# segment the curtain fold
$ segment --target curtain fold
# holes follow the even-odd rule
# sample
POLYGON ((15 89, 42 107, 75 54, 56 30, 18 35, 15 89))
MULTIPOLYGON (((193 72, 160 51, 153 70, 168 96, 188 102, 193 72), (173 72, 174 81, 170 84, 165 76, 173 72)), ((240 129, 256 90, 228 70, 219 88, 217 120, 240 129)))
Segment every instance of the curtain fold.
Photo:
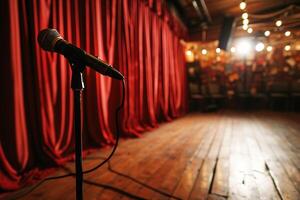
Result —
MULTIPOLYGON (((140 137, 142 132, 158 127, 159 122, 171 120, 182 115, 186 112, 186 85, 183 49, 179 39, 185 36, 185 30, 168 11, 163 0, 110 0, 71 0, 11 0, 1 1, 0 6, 1 16, 0 20, 2 29, 0 39, 1 43, 6 48, 1 48, 0 71, 0 83, 4 90, 4 94, 0 99, 1 112, 0 157, 0 190, 4 191, 17 189, 33 181, 36 176, 43 177, 49 167, 60 165, 74 158, 73 100, 73 94, 70 88, 71 78, 71 70, 68 62, 63 56, 43 51, 39 46, 36 39, 39 31, 45 28, 55 28, 67 40, 104 60, 115 67, 124 74, 126 81, 126 97, 121 119, 122 135, 126 137, 140 137)), ((120 102, 121 90, 121 82, 102 76, 87 68, 84 74, 86 88, 83 93, 83 134, 85 151, 114 143, 114 111, 120 102)))

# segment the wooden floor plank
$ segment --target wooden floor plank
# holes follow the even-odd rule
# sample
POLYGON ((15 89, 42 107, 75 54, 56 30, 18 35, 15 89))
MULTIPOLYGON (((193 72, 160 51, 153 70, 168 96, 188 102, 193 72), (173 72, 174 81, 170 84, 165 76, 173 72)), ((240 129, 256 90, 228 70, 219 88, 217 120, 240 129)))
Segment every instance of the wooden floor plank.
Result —
MULTIPOLYGON (((195 147, 198 143, 197 139, 198 140, 202 140, 201 139, 196 137, 193 139, 194 143, 189 141, 189 145, 186 145, 185 148, 181 148, 178 152, 176 156, 177 157, 172 157, 164 161, 160 167, 147 179, 147 184, 154 186, 162 191, 166 193, 172 193, 173 189, 177 184, 178 183, 186 164, 194 152, 195 151, 195 147)), ((151 197, 151 199, 167 199, 167 197, 156 192, 154 192, 144 187, 139 189, 138 194, 143 195, 141 196, 151 197)))
POLYGON ((255 179, 256 184, 259 192, 260 199, 266 199, 279 200, 280 198, 273 183, 268 171, 267 170, 265 164, 266 163, 264 158, 262 154, 264 154, 263 153, 259 147, 254 135, 255 128, 253 128, 253 123, 249 122, 249 126, 248 133, 248 137, 246 142, 248 147, 251 161, 251 174, 255 179))
POLYGON ((210 147, 207 155, 199 170, 198 174, 189 197, 191 199, 207 199, 208 197, 210 188, 212 184, 213 178, 215 171, 214 171, 220 150, 223 140, 224 135, 223 128, 224 130, 224 125, 223 121, 225 120, 220 119, 218 125, 213 125, 215 128, 214 133, 215 131, 216 136, 213 141, 213 142, 210 147))
POLYGON ((232 137, 233 137, 231 146, 230 161, 230 176, 229 180, 230 186, 230 190, 229 199, 260 199, 259 193, 253 176, 251 173, 251 162, 249 150, 246 144, 247 134, 246 130, 247 128, 247 122, 240 115, 234 114, 233 118, 234 118, 233 122, 232 137))
MULTIPOLYGON (((84 196, 87 200, 135 199, 134 196, 146 199, 175 199, 161 194, 143 186, 144 183, 154 188, 182 199, 203 199, 216 200, 235 199, 242 200, 246 199, 265 200, 298 200, 300 187, 300 114, 290 113, 278 113, 266 111, 247 112, 228 110, 217 113, 201 113, 191 114, 169 123, 162 124, 159 128, 144 134, 142 138, 122 140, 118 149, 111 162, 113 171, 107 169, 107 165, 90 174, 85 175, 84 196)), ((75 199, 75 177, 58 180, 48 181, 22 199, 31 200, 45 199, 58 200, 62 199, 67 200, 75 199)), ((111 148, 104 148, 88 156, 84 162, 84 169, 92 168, 110 153, 111 148)), ((70 163, 60 170, 56 174, 62 174, 74 169, 74 163, 70 163)), ((8 195, 6 199, 13 199, 31 188, 29 187, 8 195)))
MULTIPOLYGON (((173 193, 174 195, 174 190, 176 189, 177 185, 179 185, 182 178, 185 172, 185 169, 187 169, 189 163, 193 161, 196 156, 197 158, 200 149, 202 149, 202 145, 209 141, 209 138, 205 137, 206 136, 210 137, 211 133, 211 128, 210 126, 208 130, 200 130, 193 132, 200 136, 201 134, 201 140, 197 139, 193 139, 193 144, 188 146, 188 149, 195 149, 191 155, 186 158, 182 158, 183 160, 177 160, 181 162, 185 160, 183 165, 183 163, 177 165, 175 164, 176 167, 173 167, 174 170, 169 171, 168 174, 170 176, 165 176, 165 180, 161 182, 161 188, 166 192, 173 193)), ((165 199, 160 195, 156 194, 152 196, 152 199, 165 199)), ((218 118, 214 119, 218 121, 218 118)))
MULTIPOLYGON (((179 181, 179 179, 182 175, 184 169, 187 163, 195 152, 199 143, 202 139, 205 132, 202 128, 200 129, 193 129, 190 136, 186 136, 190 139, 188 145, 181 149, 176 156, 175 163, 171 162, 166 162, 162 163, 161 167, 154 171, 153 171, 152 175, 148 177, 145 181, 147 181, 147 184, 154 185, 158 188, 166 192, 173 192, 174 188, 179 181), (176 182, 167 184, 164 180, 168 182, 170 181, 169 176, 174 178, 170 178, 171 179, 176 179, 176 182), (189 155, 183 155, 184 151, 189 151, 189 155), (181 160, 185 162, 181 163, 176 163, 181 160), (179 174, 175 174, 177 170, 179 170, 179 174)), ((136 188, 132 191, 137 193, 141 195, 150 197, 153 199, 159 199, 164 197, 153 191, 141 187, 140 188, 136 188)), ((205 120, 201 122, 197 120, 193 123, 198 126, 197 124, 201 124, 205 125, 206 121, 205 120)))
MULTIPOLYGON (((175 127, 170 131, 178 133, 172 138, 164 139, 164 143, 159 145, 159 147, 153 148, 157 150, 155 151, 151 150, 140 154, 140 158, 134 157, 130 162, 126 162, 127 166, 126 165, 116 169, 118 171, 124 173, 129 176, 144 182, 149 176, 155 172, 156 168, 158 168, 161 162, 164 162, 165 156, 172 156, 176 151, 176 147, 180 148, 183 146, 184 142, 188 140, 187 135, 181 133, 184 130, 188 131, 194 127, 188 124, 192 122, 187 121, 188 123, 184 126, 179 127, 175 127), (146 168, 141 166, 153 166, 146 168), (168 154, 164 154, 165 151, 168 154)), ((116 187, 125 189, 126 191, 129 185, 133 185, 134 189, 140 187, 140 184, 138 184, 125 178, 118 176, 113 177, 108 178, 110 179, 105 178, 106 183, 112 184, 116 187)), ((98 199, 104 199, 111 198, 118 199, 120 195, 110 190, 105 190, 98 193, 98 199)), ((163 138, 157 138, 158 141, 163 138)), ((115 166, 112 167, 115 169, 115 166)))
POLYGON ((211 193, 213 194, 211 198, 216 196, 226 198, 228 197, 229 189, 229 164, 230 151, 232 135, 232 120, 230 116, 226 116, 226 125, 223 131, 224 131, 224 140, 222 146, 220 150, 220 153, 218 157, 218 162, 215 175, 212 189, 211 193))
MULTIPOLYGON (((261 120, 255 119, 257 129, 256 134, 256 139, 260 145, 265 159, 266 164, 271 176, 274 181, 275 186, 280 194, 281 198, 286 199, 299 199, 300 193, 297 191, 299 186, 295 187, 293 183, 290 179, 286 170, 286 164, 283 158, 278 155, 280 151, 284 144, 277 143, 275 138, 278 137, 275 133, 268 129, 268 127, 265 127, 261 120), (263 138, 263 140, 260 139, 263 138)), ((295 175, 299 175, 299 171, 298 173, 295 175)))
POLYGON ((180 180, 177 185, 174 191, 173 195, 182 199, 188 199, 190 193, 196 179, 201 166, 207 155, 210 147, 216 134, 216 131, 213 135, 211 129, 207 129, 204 133, 205 133, 205 137, 199 145, 199 147, 196 152, 187 165, 182 175, 180 180))
POLYGON ((286 172, 290 179, 293 183, 296 189, 298 189, 298 193, 300 190, 296 187, 300 185, 300 174, 299 172, 300 168, 299 164, 300 162, 299 155, 294 152, 292 148, 292 145, 287 141, 286 137, 282 134, 281 133, 286 131, 282 127, 278 127, 277 125, 272 126, 272 128, 270 124, 267 124, 267 128, 277 135, 279 137, 273 137, 277 146, 279 147, 273 148, 272 148, 276 154, 278 158, 282 164, 286 172), (278 146, 280 143, 285 145, 281 146, 278 146))

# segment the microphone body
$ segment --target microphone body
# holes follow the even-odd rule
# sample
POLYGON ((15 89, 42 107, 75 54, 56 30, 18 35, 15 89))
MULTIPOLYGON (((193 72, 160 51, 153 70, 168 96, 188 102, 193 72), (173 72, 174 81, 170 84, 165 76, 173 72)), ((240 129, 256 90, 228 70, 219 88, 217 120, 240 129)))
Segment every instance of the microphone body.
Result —
POLYGON ((124 79, 123 75, 117 70, 115 69, 110 65, 99 59, 94 56, 87 53, 83 50, 70 43, 63 39, 55 29, 44 29, 39 33, 38 37, 38 41, 40 45, 43 49, 47 51, 56 52, 65 56, 71 63, 85 65, 90 67, 96 71, 104 75, 120 80, 124 79))

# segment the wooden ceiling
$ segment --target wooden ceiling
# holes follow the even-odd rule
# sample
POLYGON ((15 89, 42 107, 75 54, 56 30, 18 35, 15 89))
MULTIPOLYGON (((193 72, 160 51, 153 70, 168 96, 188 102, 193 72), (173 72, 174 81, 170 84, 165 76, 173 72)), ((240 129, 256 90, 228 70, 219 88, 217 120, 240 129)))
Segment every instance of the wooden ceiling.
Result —
MULTIPOLYGON (((169 0, 168 4, 175 8, 176 12, 179 17, 189 30, 189 41, 200 41, 204 39, 207 41, 218 40, 223 21, 225 16, 232 16, 236 18, 236 27, 234 30, 234 36, 238 37, 249 34, 242 29, 242 23, 241 16, 243 12, 239 7, 241 0, 169 0)), ((264 19, 251 18, 251 15, 263 15, 279 11, 293 5, 297 6, 297 9, 293 9, 288 13, 283 13, 281 16, 288 14, 285 18, 285 25, 294 30, 300 30, 300 0, 246 0, 247 5, 246 12, 249 13, 250 26, 254 29, 252 35, 258 34, 262 34, 265 28, 272 29, 274 26, 275 21, 278 16, 264 19)))

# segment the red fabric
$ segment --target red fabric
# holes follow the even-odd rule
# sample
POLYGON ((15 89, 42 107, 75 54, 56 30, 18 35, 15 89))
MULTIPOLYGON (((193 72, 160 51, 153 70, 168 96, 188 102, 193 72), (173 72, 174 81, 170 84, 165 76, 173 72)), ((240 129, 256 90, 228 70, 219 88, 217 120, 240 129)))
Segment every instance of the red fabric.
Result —
MULTIPOLYGON (((1 15, 1 36, 0 83, 4 92, 0 100, 1 111, 0 160, 0 190, 7 190, 17 189, 34 178, 43 169, 62 164, 67 160, 72 158, 74 150, 72 89, 70 89, 71 71, 65 58, 54 53, 48 53, 40 49, 36 41, 39 30, 49 27, 56 28, 65 39, 108 62, 121 71, 126 78, 127 83, 126 98, 121 122, 123 136, 139 136, 143 132, 158 126, 159 122, 181 116, 186 110, 186 86, 183 49, 180 43, 180 38, 184 35, 185 31, 168 11, 162 0, 139 0, 135 1, 127 0, 88 0, 84 1, 78 0, 69 1, 53 0, 12 0, 0 2, 1 15)), ((83 129, 84 145, 86 150, 114 143, 114 111, 120 100, 120 83, 116 81, 98 74, 87 68, 85 75, 86 88, 83 95, 84 120, 83 129)))

